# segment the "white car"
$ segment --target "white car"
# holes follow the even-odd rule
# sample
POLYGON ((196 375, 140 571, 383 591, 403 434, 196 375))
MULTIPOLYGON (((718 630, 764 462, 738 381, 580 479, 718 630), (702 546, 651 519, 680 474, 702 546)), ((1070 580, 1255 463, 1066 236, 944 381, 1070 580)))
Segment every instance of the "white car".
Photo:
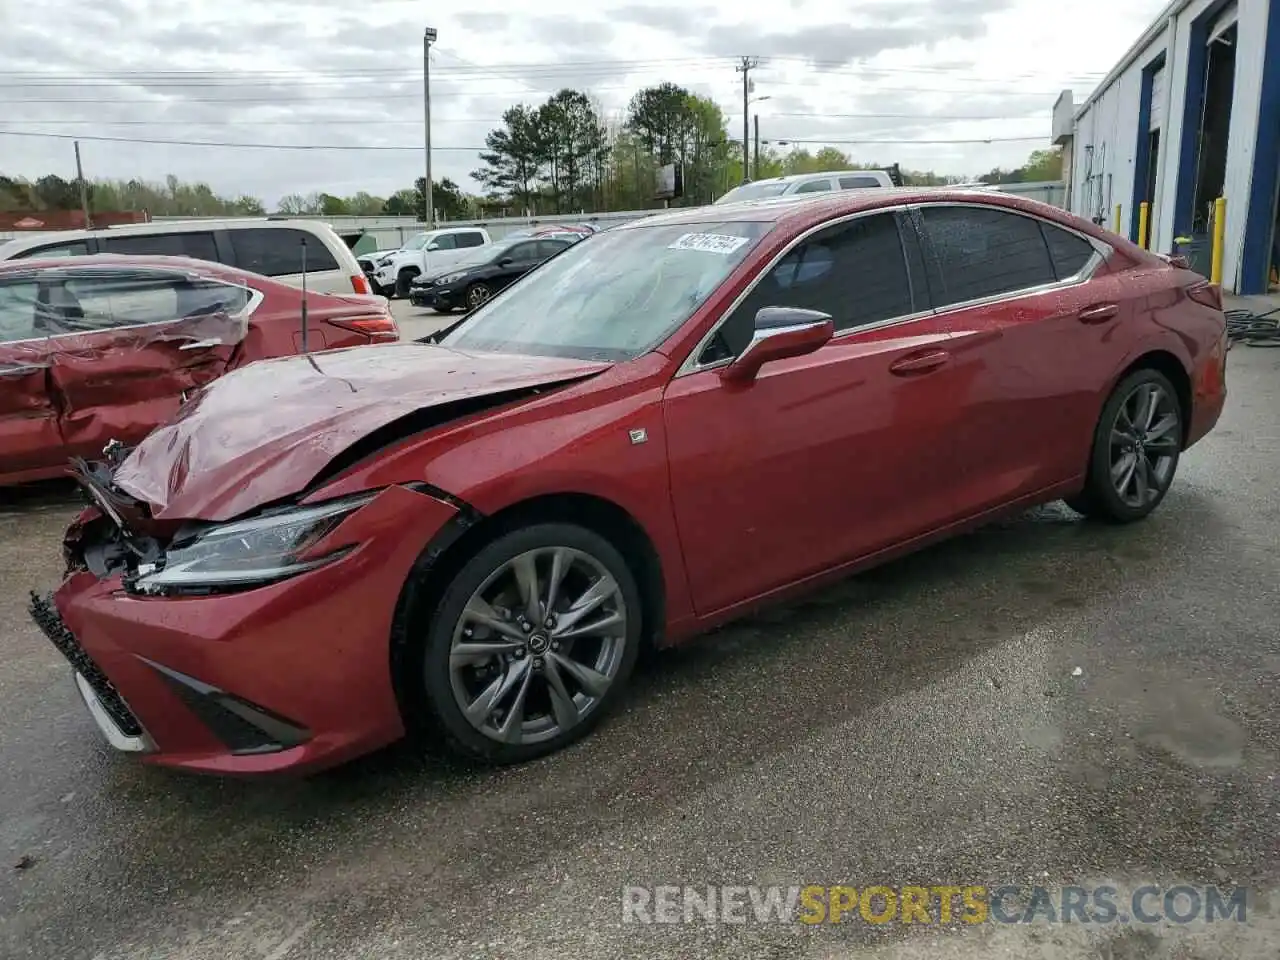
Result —
POLYGON ((43 259, 95 254, 109 254, 189 257, 236 267, 300 287, 305 263, 307 289, 329 294, 372 293, 369 283, 350 248, 329 225, 317 221, 263 218, 241 218, 180 221, 157 221, 84 230, 70 230, 33 234, 0 244, 0 260, 43 259))
POLYGON ((758 200, 792 195, 871 188, 892 188, 894 184, 888 172, 881 170, 848 170, 794 175, 760 180, 738 186, 714 201, 714 205, 750 200, 758 200))
POLYGON ((412 239, 413 248, 408 246, 379 258, 374 264, 375 268, 373 279, 377 292, 387 296, 408 297, 412 280, 421 275, 430 276, 466 256, 476 248, 492 243, 488 232, 480 227, 456 227, 431 230, 412 239))

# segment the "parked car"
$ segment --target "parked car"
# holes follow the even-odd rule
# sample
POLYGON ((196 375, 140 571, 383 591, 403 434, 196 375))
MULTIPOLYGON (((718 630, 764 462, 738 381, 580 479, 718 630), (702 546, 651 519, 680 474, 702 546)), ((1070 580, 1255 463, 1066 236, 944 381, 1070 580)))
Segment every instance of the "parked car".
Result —
POLYGON ((383 288, 378 282, 376 277, 378 266, 382 263, 389 263, 391 257, 403 250, 410 250, 419 249, 430 241, 430 236, 425 230, 414 235, 398 246, 374 251, 358 255, 357 261, 369 282, 371 291, 380 295, 389 296, 393 290, 383 288))
POLYGON ((541 263, 583 238, 583 234, 550 232, 535 239, 505 239, 476 249, 471 255, 452 264, 445 273, 435 277, 418 277, 411 286, 410 299, 412 305, 431 308, 441 313, 449 313, 458 308, 473 310, 489 300, 493 295, 526 274, 541 263))
POLYGON ((413 732, 467 756, 498 763, 525 761, 579 739, 619 703, 641 646, 676 644, 758 606, 1056 497, 1091 517, 1123 523, 1144 518, 1164 500, 1182 453, 1215 426, 1224 405, 1227 337, 1219 290, 1197 275, 1056 208, 997 192, 864 190, 820 198, 687 209, 623 224, 567 249, 436 338, 325 356, 321 375, 300 357, 251 364, 214 383, 122 460, 82 467, 81 482, 93 503, 66 533, 67 576, 52 598, 33 598, 34 618, 74 665, 80 690, 109 740, 158 764, 223 774, 298 771, 337 763, 413 732))
POLYGON ((187 257, 227 265, 275 279, 292 286, 300 286, 305 266, 308 288, 318 292, 368 294, 372 291, 351 249, 329 225, 316 221, 260 218, 218 220, 168 221, 112 226, 89 230, 67 230, 21 237, 0 245, 0 261, 105 254, 187 257))
POLYGON ((520 229, 506 234, 502 239, 508 240, 529 238, 543 236, 574 235, 586 236, 596 232, 596 228, 589 224, 571 224, 567 225, 539 226, 520 229))
POLYGON ((412 280, 420 275, 436 273, 465 257, 474 249, 492 242, 487 231, 481 227, 439 228, 421 235, 421 241, 411 248, 407 247, 377 261, 374 279, 377 285, 377 291, 387 296, 408 297, 412 280))
POLYGON ((872 188, 893 188, 894 184, 888 172, 881 170, 851 170, 792 175, 753 181, 732 189, 715 201, 716 205, 802 194, 872 188))
MULTIPOLYGON (((298 353, 302 348, 301 291, 286 284, 234 268, 182 258, 95 255, 70 259, 22 260, 0 264, 0 486, 65 475, 69 456, 100 457, 104 444, 114 439, 131 445, 177 412, 183 399, 225 373, 258 359, 298 353)), ((398 340, 399 332, 385 299, 366 295, 307 293, 309 351, 398 340)))

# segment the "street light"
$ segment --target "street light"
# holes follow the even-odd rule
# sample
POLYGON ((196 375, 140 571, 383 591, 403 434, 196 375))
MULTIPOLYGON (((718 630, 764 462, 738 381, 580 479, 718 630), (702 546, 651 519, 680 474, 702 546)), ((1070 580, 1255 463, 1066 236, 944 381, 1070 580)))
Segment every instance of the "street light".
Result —
POLYGON ((431 125, 429 68, 430 46, 437 38, 436 28, 428 27, 424 31, 424 114, 425 146, 424 218, 428 230, 434 225, 433 195, 431 161, 431 125))

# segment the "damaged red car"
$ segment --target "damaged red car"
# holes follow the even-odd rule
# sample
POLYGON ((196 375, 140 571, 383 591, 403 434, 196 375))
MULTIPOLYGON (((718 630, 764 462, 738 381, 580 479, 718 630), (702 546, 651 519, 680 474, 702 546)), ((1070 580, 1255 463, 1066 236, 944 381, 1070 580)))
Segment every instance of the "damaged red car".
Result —
MULTIPOLYGON (((298 353, 302 348, 302 291, 248 272, 195 259, 101 255, 53 260, 22 260, 0 265, 0 486, 65 475, 69 456, 99 456, 107 441, 133 444, 176 413, 184 397, 227 372, 258 359, 298 353)), ((324 349, 398 340, 399 332, 386 301, 376 296, 308 294, 308 349, 324 349)))
POLYGON ((69 661, 87 706, 114 745, 175 769, 247 775, 336 765, 413 732, 426 743, 496 764, 525 760, 574 742, 618 705, 641 646, 675 644, 755 607, 1034 504, 1061 498, 1086 515, 1122 523, 1146 517, 1168 493, 1181 453, 1212 429, 1224 405, 1226 338, 1219 293, 1201 277, 1063 211, 997 192, 882 190, 691 209, 625 224, 567 249, 428 342, 264 361, 226 374, 127 454, 79 469, 90 506, 65 535, 66 577, 52 597, 32 595, 32 615, 69 661))

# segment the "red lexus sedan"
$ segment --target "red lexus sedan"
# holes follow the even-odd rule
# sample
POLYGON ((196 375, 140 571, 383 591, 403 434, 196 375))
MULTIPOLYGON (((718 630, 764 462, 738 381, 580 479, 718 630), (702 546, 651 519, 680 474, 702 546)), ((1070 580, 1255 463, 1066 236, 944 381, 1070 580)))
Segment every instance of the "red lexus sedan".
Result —
MULTIPOLYGON (((68 456, 98 456, 109 439, 132 444, 176 413, 184 396, 230 370, 261 358, 296 354, 302 350, 301 290, 233 267, 185 258, 100 256, 18 261, 0 264, 0 486, 65 475, 68 456)), ((399 332, 385 299, 369 296, 308 293, 308 349, 323 349, 399 340, 399 332)))
POLYGON ((566 250, 439 335, 438 340, 266 361, 227 374, 125 455, 79 469, 90 506, 65 536, 66 578, 51 599, 32 595, 33 617, 71 662, 85 703, 112 744, 173 768, 220 773, 299 771, 335 764, 411 733, 495 764, 531 759, 581 738, 619 702, 641 645, 673 645, 755 606, 1056 497, 1089 516, 1122 523, 1146 517, 1168 493, 1181 453, 1213 428, 1224 405, 1226 332, 1219 291, 1192 272, 1054 208, 995 192, 880 190, 689 209, 622 225, 566 250))

